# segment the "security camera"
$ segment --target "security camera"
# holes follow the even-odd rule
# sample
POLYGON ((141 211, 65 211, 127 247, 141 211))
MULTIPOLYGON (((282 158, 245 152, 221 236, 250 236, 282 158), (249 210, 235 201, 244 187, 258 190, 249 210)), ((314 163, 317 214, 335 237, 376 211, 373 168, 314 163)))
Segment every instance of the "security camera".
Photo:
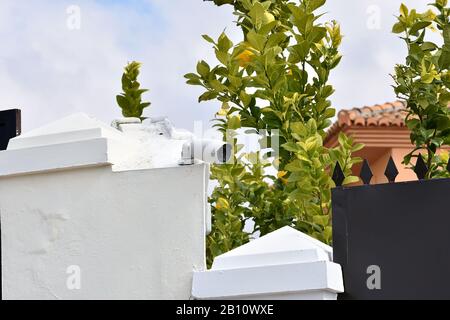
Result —
POLYGON ((195 159, 210 163, 223 164, 229 161, 231 157, 232 153, 232 148, 231 144, 219 140, 207 139, 193 139, 183 144, 180 165, 189 165, 194 164, 195 159))

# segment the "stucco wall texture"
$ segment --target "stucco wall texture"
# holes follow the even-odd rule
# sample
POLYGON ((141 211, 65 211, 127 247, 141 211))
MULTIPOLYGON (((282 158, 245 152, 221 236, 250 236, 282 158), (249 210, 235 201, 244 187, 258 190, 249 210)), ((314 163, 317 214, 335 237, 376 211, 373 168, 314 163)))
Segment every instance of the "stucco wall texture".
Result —
POLYGON ((2 254, 2 299, 190 299, 193 270, 205 270, 205 219, 208 164, 198 164, 192 166, 113 172, 110 166, 70 169, 58 172, 49 172, 0 178, 0 199, 2 254), (69 285, 75 275, 79 277, 79 289, 69 285), (80 271, 76 274, 72 273, 71 265, 80 271))

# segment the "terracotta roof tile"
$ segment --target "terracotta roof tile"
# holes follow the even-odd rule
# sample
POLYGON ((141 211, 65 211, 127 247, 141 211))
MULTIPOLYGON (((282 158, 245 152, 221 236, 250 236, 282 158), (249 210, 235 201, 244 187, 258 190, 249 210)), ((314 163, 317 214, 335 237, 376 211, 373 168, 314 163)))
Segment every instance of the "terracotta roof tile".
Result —
POLYGON ((394 102, 371 106, 365 106, 361 108, 355 108, 347 110, 341 110, 338 114, 338 119, 332 126, 328 132, 326 140, 327 140, 337 133, 342 128, 346 126, 359 126, 382 127, 405 127, 405 119, 407 114, 404 103, 400 101, 396 101, 394 102))

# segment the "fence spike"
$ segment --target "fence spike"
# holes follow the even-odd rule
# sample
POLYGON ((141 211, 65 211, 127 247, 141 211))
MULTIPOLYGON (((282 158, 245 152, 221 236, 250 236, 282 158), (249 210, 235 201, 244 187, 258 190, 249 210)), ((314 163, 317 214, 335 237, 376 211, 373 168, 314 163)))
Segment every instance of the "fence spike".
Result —
POLYGON ((392 156, 390 156, 385 172, 385 175, 390 183, 396 182, 395 181, 395 180, 399 173, 392 156))
POLYGON ((342 186, 342 184, 345 178, 345 176, 343 172, 339 163, 340 162, 336 162, 336 164, 335 168, 333 172, 332 179, 335 183, 336 187, 338 187, 342 186))
POLYGON ((447 169, 450 173, 450 158, 447 165, 447 169))
POLYGON ((422 155, 419 153, 416 164, 414 168, 414 172, 415 172, 419 180, 424 180, 428 171, 428 168, 423 159, 422 155))
POLYGON ((373 176, 373 173, 367 160, 365 158, 361 169, 360 176, 364 184, 369 185, 373 176))

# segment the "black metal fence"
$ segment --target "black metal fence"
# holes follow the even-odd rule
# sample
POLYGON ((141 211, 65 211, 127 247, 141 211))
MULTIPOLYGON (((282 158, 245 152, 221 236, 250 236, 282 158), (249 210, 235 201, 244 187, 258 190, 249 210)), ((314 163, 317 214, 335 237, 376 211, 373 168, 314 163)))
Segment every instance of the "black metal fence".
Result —
MULTIPOLYGON (((384 174, 390 183, 394 183, 399 173, 399 172, 392 157, 390 157, 387 164, 384 174)), ((414 167, 414 171, 416 174, 418 179, 421 180, 425 179, 428 169, 427 165, 424 160, 420 153, 417 157, 416 165, 414 167)), ((373 173, 367 160, 364 160, 362 165, 361 170, 359 175, 364 185, 369 185, 373 176, 373 173)), ((332 178, 336 185, 336 187, 341 187, 343 182, 345 178, 343 171, 337 162, 333 173, 332 178)), ((450 159, 447 164, 446 168, 450 173, 450 159)))
POLYGON ((370 185, 373 174, 367 161, 364 162, 360 174, 363 185, 350 187, 342 186, 343 176, 341 168, 337 165, 333 177, 337 186, 332 193, 333 217, 333 241, 334 261, 340 264, 343 270, 345 293, 340 295, 339 299, 450 299, 450 179, 423 180, 428 168, 419 154, 415 167, 417 181, 393 183, 399 173, 391 157, 385 169, 385 175, 390 183, 370 185))

